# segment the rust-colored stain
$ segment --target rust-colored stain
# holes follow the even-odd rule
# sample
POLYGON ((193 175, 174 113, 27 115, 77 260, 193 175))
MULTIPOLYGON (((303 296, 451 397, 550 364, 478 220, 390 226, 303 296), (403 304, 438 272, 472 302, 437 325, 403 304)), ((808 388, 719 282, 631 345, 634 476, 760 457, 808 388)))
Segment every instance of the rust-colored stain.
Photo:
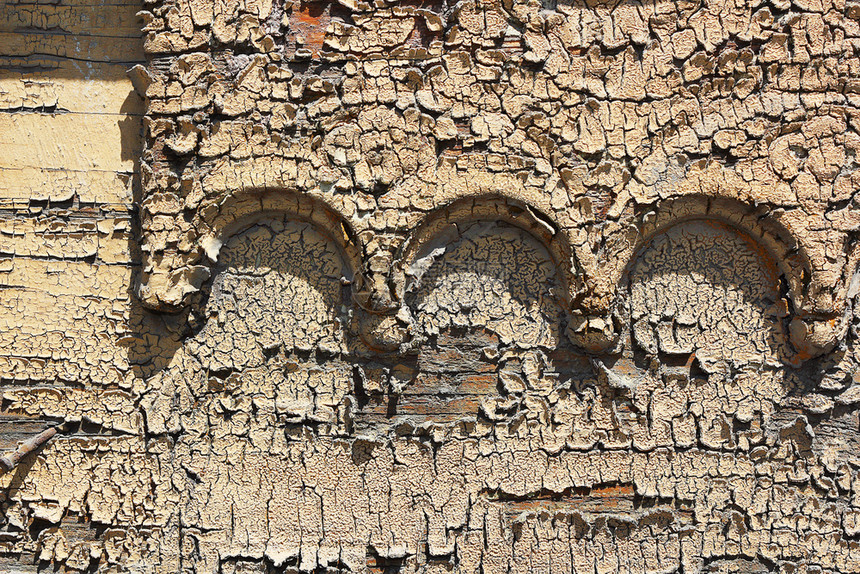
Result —
POLYGON ((295 43, 295 50, 305 49, 309 50, 313 59, 317 59, 324 45, 327 27, 331 21, 330 5, 326 3, 314 2, 301 2, 292 10, 289 21, 290 25, 289 31, 291 40, 295 43))

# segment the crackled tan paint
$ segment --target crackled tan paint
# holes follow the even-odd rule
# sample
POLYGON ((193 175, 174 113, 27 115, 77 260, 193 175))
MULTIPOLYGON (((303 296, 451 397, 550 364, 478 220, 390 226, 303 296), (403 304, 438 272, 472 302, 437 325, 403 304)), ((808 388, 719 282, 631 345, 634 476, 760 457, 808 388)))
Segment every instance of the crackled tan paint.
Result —
POLYGON ((7 449, 51 426, 65 422, 61 433, 0 478, 0 572, 211 574, 321 572, 770 572, 810 574, 860 572, 860 377, 857 344, 860 106, 860 3, 810 0, 729 1, 347 0, 147 0, 143 3, 61 0, 0 4, 0 447, 7 449))

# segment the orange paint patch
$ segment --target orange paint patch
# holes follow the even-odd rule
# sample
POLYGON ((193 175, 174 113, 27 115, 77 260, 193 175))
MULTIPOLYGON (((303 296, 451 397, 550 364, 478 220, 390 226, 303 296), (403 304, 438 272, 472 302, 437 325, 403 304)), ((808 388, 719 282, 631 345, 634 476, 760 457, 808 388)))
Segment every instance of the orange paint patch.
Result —
POLYGON ((303 2, 298 8, 293 11, 290 17, 290 36, 296 39, 296 49, 309 49, 313 58, 317 58, 323 46, 325 39, 326 31, 331 21, 330 6, 313 3, 303 2))

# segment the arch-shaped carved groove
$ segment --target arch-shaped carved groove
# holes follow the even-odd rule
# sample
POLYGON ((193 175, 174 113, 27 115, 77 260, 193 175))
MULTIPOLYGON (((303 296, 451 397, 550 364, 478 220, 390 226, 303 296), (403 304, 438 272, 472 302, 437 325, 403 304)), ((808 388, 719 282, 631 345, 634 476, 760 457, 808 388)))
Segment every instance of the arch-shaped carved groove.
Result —
POLYGON ((420 273, 421 260, 431 252, 435 246, 449 242, 459 236, 461 230, 470 224, 482 221, 504 222, 522 230, 537 240, 547 251, 556 269, 560 290, 554 294, 568 315, 567 335, 573 343, 588 350, 598 350, 604 348, 607 326, 602 317, 582 316, 580 305, 586 287, 582 280, 584 275, 568 230, 561 227, 549 216, 538 209, 522 201, 498 194, 461 198, 429 213, 412 232, 401 248, 393 271, 397 301, 403 301, 405 289, 410 288, 415 276, 420 273))
POLYGON ((631 343, 652 356, 686 356, 689 362, 694 356, 702 365, 733 364, 736 368, 754 364, 757 369, 777 365, 782 361, 793 363, 795 354, 786 343, 786 330, 783 320, 788 310, 782 272, 772 252, 748 233, 717 217, 687 217, 664 226, 650 235, 628 265, 625 275, 631 343))
POLYGON ((322 434, 343 434, 349 426, 350 370, 347 355, 351 350, 346 333, 349 312, 344 307, 343 277, 351 272, 343 252, 324 228, 285 211, 248 215, 229 226, 210 280, 204 287, 207 296, 199 302, 202 320, 184 338, 171 363, 148 379, 141 403, 149 433, 177 432, 187 422, 189 433, 184 439, 230 426, 233 412, 243 411, 245 432, 283 432, 282 421, 314 426, 322 434), (237 401, 224 411, 222 400, 237 401))
POLYGON ((273 215, 281 214, 313 224, 331 238, 340 249, 353 275, 345 279, 352 282, 354 292, 362 289, 364 273, 362 250, 358 237, 346 218, 332 206, 319 198, 282 189, 256 189, 233 195, 217 206, 215 213, 200 226, 203 230, 195 251, 189 254, 185 265, 178 269, 173 269, 169 261, 151 259, 148 253, 144 253, 144 269, 138 289, 138 296, 144 305, 157 310, 177 311, 188 302, 190 296, 198 291, 211 275, 211 268, 217 261, 220 248, 228 238, 273 215))
POLYGON ((755 241, 766 254, 765 261, 771 261, 777 275, 784 279, 793 316, 790 325, 791 341, 797 351, 797 360, 802 361, 829 351, 845 333, 848 324, 834 313, 826 314, 818 313, 811 309, 808 295, 811 287, 816 281, 816 273, 803 247, 781 223, 764 207, 755 208, 735 200, 695 195, 664 202, 654 209, 642 213, 637 219, 630 233, 621 240, 627 243, 614 251, 622 254, 623 265, 602 265, 605 274, 603 284, 618 289, 639 254, 656 236, 683 222, 700 219, 722 222, 755 241))

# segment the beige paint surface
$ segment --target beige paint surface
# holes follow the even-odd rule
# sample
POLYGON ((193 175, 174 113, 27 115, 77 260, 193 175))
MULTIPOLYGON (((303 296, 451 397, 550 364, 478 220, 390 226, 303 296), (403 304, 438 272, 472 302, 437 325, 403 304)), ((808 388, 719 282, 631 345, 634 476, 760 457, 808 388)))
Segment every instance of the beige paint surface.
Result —
POLYGON ((860 374, 858 370, 858 198, 860 9, 846 2, 541 2, 533 0, 389 1, 154 0, 144 3, 61 0, 0 4, 0 448, 6 454, 47 428, 62 425, 59 433, 0 476, 0 572, 243 574, 322 572, 860 573, 860 374))

